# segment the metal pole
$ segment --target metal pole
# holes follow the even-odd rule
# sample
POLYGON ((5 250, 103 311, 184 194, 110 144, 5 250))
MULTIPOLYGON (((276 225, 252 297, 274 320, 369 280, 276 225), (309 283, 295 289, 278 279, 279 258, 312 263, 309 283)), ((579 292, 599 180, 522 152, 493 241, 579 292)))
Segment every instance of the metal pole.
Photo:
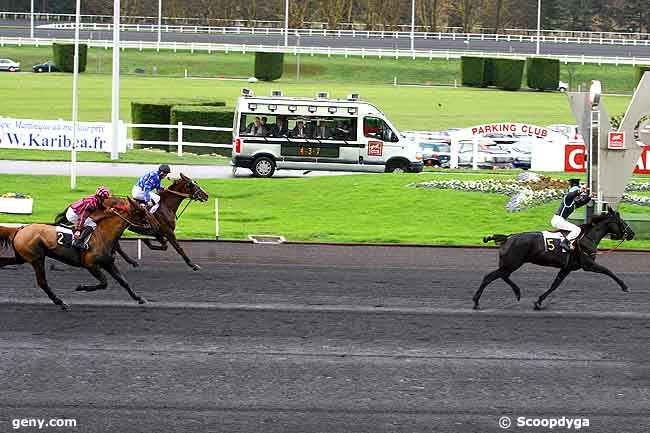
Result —
POLYGON ((297 54, 296 73, 296 80, 299 81, 300 79, 300 37, 298 33, 296 33, 297 39, 297 44, 298 50, 297 54))
POLYGON ((112 77, 112 111, 111 115, 112 131, 111 161, 119 158, 118 150, 119 146, 119 124, 120 94, 120 7, 120 0, 114 0, 113 33, 113 54, 112 77))
POLYGON ((285 12, 284 39, 284 43, 285 47, 288 46, 288 27, 289 7, 289 0, 285 0, 285 12))
POLYGON ((31 0, 31 5, 30 24, 30 38, 33 39, 34 39, 34 0, 31 0))
POLYGON ((540 55, 540 49, 541 29, 541 0, 538 0, 538 4, 537 25, 537 32, 536 51, 536 55, 540 55))
POLYGON ((411 43, 410 48, 412 52, 414 49, 414 42, 415 22, 415 0, 412 0, 411 7, 411 32, 410 37, 411 43))
POLYGON ((76 168, 77 163, 76 146, 77 125, 78 105, 78 86, 79 64, 79 39, 80 17, 80 0, 76 0, 75 30, 74 43, 73 78, 73 89, 72 116, 73 128, 72 133, 70 177, 70 186, 73 191, 76 187, 76 168))
POLYGON ((162 15, 162 0, 159 0, 158 5, 158 29, 157 42, 159 46, 161 42, 161 35, 162 15))

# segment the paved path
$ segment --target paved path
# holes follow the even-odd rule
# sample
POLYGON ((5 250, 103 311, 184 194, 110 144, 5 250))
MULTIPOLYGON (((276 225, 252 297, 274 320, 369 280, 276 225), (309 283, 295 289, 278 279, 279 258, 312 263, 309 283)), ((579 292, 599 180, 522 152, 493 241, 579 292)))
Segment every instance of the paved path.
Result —
MULTIPOLYGON (((77 162, 77 176, 104 176, 127 177, 138 177, 146 172, 157 168, 158 164, 112 163, 77 162)), ((69 162, 53 161, 26 161, 0 160, 0 174, 20 174, 68 176, 70 172, 70 166, 69 162)), ((233 178, 233 170, 231 166, 225 166, 215 165, 211 166, 199 165, 186 165, 170 164, 172 169, 171 177, 177 177, 180 172, 194 179, 210 179, 233 178)), ((278 170, 274 176, 280 178, 285 177, 324 176, 354 174, 359 173, 343 172, 316 171, 305 174, 301 171, 293 170, 278 170)), ((238 167, 236 177, 252 177, 251 170, 238 167)))
MULTIPOLYGON (((93 279, 81 270, 50 271, 49 284, 72 308, 61 313, 36 286, 29 266, 0 268, 0 431, 33 432, 37 429, 12 430, 10 420, 17 418, 75 418, 78 428, 46 430, 84 433, 283 432, 432 432, 441 433, 542 432, 550 429, 515 427, 502 431, 496 424, 501 416, 589 418, 589 425, 580 432, 644 433, 650 423, 650 324, 647 254, 614 252, 601 260, 630 285, 631 293, 622 293, 610 279, 586 272, 573 273, 551 298, 545 311, 532 311, 533 298, 549 286, 556 272, 528 265, 512 276, 524 292, 518 304, 504 282, 489 287, 483 298, 484 311, 471 311, 471 297, 483 274, 496 266, 496 250, 398 247, 285 245, 263 246, 246 243, 183 243, 186 250, 204 269, 193 273, 173 252, 146 252, 141 268, 131 269, 119 262, 134 289, 151 301, 143 307, 130 302, 126 293, 112 282, 108 290, 92 293, 73 292, 73 286, 93 279)), ((125 247, 133 254, 134 243, 125 241, 125 247)))

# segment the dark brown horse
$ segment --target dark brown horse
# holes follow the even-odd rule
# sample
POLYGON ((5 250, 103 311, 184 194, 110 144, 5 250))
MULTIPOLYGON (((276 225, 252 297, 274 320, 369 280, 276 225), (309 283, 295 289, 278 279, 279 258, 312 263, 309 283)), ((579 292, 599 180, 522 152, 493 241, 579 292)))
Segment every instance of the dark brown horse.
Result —
MULTIPOLYGON (((627 285, 618 277, 603 265, 597 264, 595 260, 599 243, 609 233, 613 239, 630 240, 634 238, 635 233, 621 217, 619 213, 609 208, 607 214, 594 216, 591 223, 580 225, 582 235, 577 242, 576 249, 571 253, 564 252, 556 244, 547 245, 542 232, 531 232, 508 235, 496 234, 482 239, 486 243, 493 240, 500 246, 499 255, 499 268, 487 274, 484 278, 473 298, 475 310, 479 308, 479 301, 486 286, 495 280, 501 278, 511 287, 517 299, 521 296, 521 289, 510 279, 510 275, 525 263, 533 263, 541 266, 561 268, 550 288, 538 298, 534 305, 535 309, 541 309, 544 301, 563 281, 571 272, 582 269, 588 272, 600 273, 608 276, 618 283, 623 291, 628 292, 627 285)), ((564 231, 565 237, 568 232, 564 231)))
MULTIPOLYGON (((181 203, 185 200, 204 202, 208 200, 208 194, 194 181, 181 173, 180 178, 175 180, 171 185, 160 193, 160 205, 157 211, 153 215, 159 223, 156 228, 150 229, 146 229, 139 227, 129 227, 129 230, 142 235, 150 236, 154 236, 161 245, 156 245, 146 238, 142 240, 148 248, 152 250, 168 250, 167 242, 169 242, 191 268, 195 270, 200 270, 199 266, 191 261, 178 242, 175 235, 175 230, 177 219, 177 213, 181 203)), ((118 242, 115 245, 115 251, 121 255, 127 262, 133 266, 138 266, 137 262, 129 257, 121 248, 118 242)))
POLYGON ((64 310, 68 307, 52 290, 47 282, 45 270, 45 258, 49 257, 72 266, 85 268, 101 283, 93 286, 78 285, 76 291, 92 291, 106 289, 107 281, 101 269, 107 271, 129 294, 131 298, 141 303, 145 303, 144 299, 135 293, 115 265, 113 255, 114 245, 128 226, 148 227, 157 224, 156 220, 136 202, 129 198, 111 197, 104 201, 105 209, 94 211, 91 217, 98 225, 89 242, 89 249, 84 251, 65 245, 64 234, 57 232, 56 226, 44 224, 31 224, 18 228, 0 227, 0 249, 13 248, 13 257, 0 258, 0 267, 8 265, 28 263, 33 267, 38 284, 53 302, 64 310))

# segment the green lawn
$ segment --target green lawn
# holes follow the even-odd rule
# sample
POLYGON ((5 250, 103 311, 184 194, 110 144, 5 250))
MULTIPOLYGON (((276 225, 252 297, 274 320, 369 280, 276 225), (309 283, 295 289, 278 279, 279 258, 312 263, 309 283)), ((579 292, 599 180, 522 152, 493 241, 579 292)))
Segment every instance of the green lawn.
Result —
MULTIPOLYGON (((241 87, 251 87, 259 95, 269 95, 272 89, 282 89, 287 96, 309 96, 320 90, 329 91, 331 97, 345 97, 351 92, 360 92, 363 99, 376 105, 391 119, 400 130, 416 129, 431 130, 453 127, 464 127, 488 122, 515 121, 544 125, 555 123, 575 123, 565 95, 555 92, 508 92, 491 89, 398 87, 390 85, 370 85, 330 83, 310 84, 287 82, 249 84, 244 82, 127 76, 121 79, 121 119, 130 120, 130 101, 137 99, 155 99, 161 97, 211 97, 223 99, 232 107, 240 93, 241 87)), ((67 74, 8 74, 0 74, 0 116, 20 118, 51 119, 71 119, 71 97, 72 77, 67 74)), ((106 121, 110 119, 111 105, 111 76, 84 74, 79 79, 79 119, 83 121, 106 121)), ((629 102, 630 97, 604 97, 608 110, 611 114, 623 112, 629 102)))
MULTIPOLYGON (((368 58, 318 55, 300 55, 301 80, 313 83, 392 83, 395 76, 400 83, 425 83, 453 85, 455 80, 460 83, 460 64, 458 59, 403 59, 369 57, 368 58)), ((172 76, 184 76, 186 69, 190 76, 229 77, 248 77, 254 74, 254 54, 226 53, 220 52, 210 53, 199 51, 192 53, 188 51, 162 51, 129 49, 121 52, 121 71, 126 74, 134 74, 137 68, 147 75, 172 76)), ((601 80, 606 92, 633 92, 633 67, 628 65, 561 65, 561 79, 574 85, 594 79, 601 80)), ((0 48, 0 57, 7 57, 20 62, 24 70, 31 70, 31 66, 51 58, 51 47, 29 47, 5 46, 0 48)), ((112 66, 112 51, 99 48, 90 48, 88 54, 87 71, 91 73, 110 74, 112 66)), ((298 57, 288 53, 285 57, 285 69, 281 83, 295 81, 298 57)))
MULTIPOLYGON (((246 178, 204 181, 200 182, 211 198, 207 204, 191 204, 178 225, 178 235, 183 238, 215 238, 214 198, 219 198, 221 239, 245 239, 248 234, 268 233, 282 235, 291 241, 409 243, 420 243, 444 245, 482 245, 481 239, 486 234, 548 229, 550 218, 558 203, 551 203, 520 213, 509 213, 504 210, 509 197, 491 194, 408 188, 410 182, 444 178, 469 179, 485 177, 486 173, 474 174, 445 174, 428 172, 423 174, 385 174, 306 178, 302 179, 252 179, 246 178)), ((100 184, 105 184, 118 194, 128 194, 135 179, 119 178, 79 178, 77 192, 69 192, 69 179, 65 177, 54 177, 3 175, 2 192, 24 192, 35 197, 34 215, 26 216, 0 214, 0 222, 48 222, 67 205, 83 195, 90 194, 100 184)), ((634 241, 626 243, 627 247, 650 248, 650 241, 634 241)), ((647 209, 623 204, 622 213, 643 212, 647 209)))

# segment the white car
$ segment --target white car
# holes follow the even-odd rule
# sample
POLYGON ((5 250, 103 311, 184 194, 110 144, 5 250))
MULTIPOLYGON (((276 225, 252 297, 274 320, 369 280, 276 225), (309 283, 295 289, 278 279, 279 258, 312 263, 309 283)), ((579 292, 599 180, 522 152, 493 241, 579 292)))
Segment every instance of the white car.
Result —
POLYGON ((558 86, 558 91, 563 92, 565 92, 569 90, 569 84, 565 82, 561 81, 559 81, 558 86))
POLYGON ((20 69, 20 63, 18 63, 10 59, 0 59, 0 71, 7 71, 12 72, 19 71, 20 69))
MULTIPOLYGON (((477 166, 480 168, 512 168, 513 158, 509 150, 496 143, 491 139, 481 138, 478 143, 477 154, 477 166)), ((459 153, 458 157, 460 166, 471 166, 473 163, 473 149, 474 147, 473 140, 461 140, 459 143, 459 153)))

